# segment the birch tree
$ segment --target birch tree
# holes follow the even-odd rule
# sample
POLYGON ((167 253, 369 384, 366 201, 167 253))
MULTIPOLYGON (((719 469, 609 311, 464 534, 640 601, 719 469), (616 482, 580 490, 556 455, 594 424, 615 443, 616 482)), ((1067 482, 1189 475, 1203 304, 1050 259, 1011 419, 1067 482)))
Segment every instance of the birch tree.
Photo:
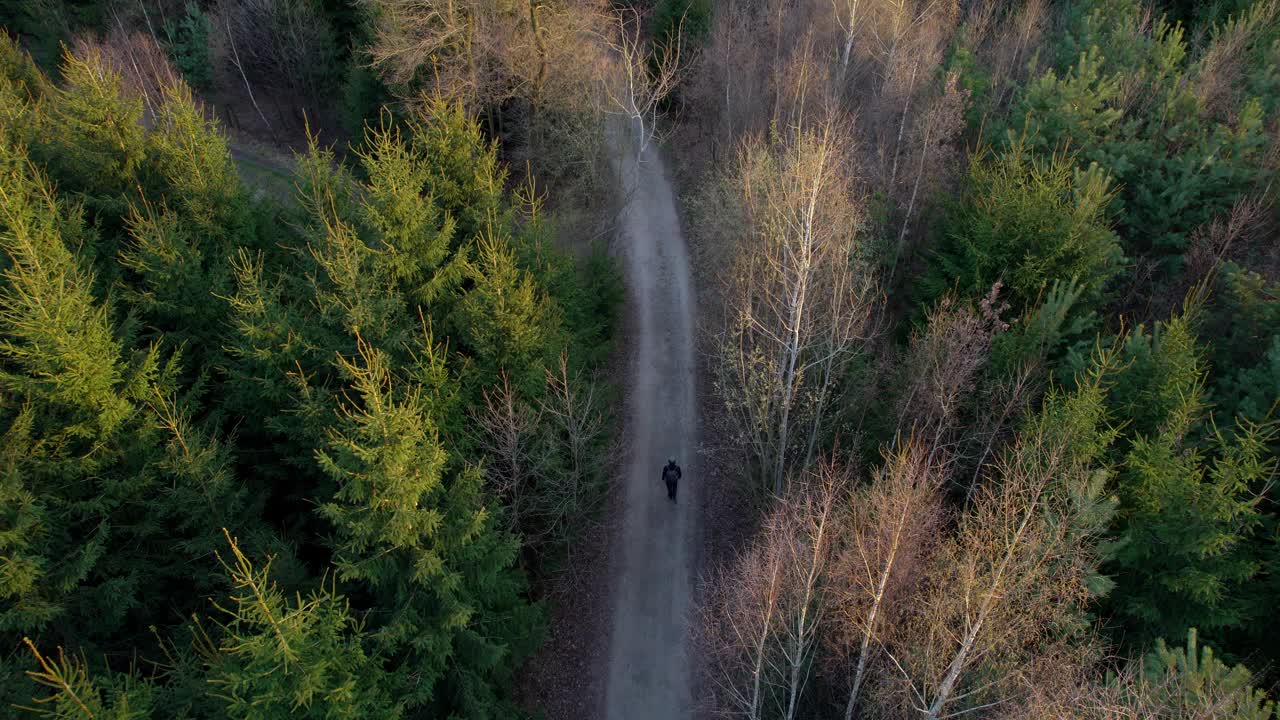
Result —
POLYGON ((648 43, 643 37, 643 25, 639 11, 619 12, 615 17, 615 31, 609 45, 615 57, 615 70, 606 82, 609 103, 614 113, 622 116, 634 125, 636 132, 636 158, 640 158, 658 136, 657 117, 660 104, 678 85, 684 73, 686 63, 683 58, 682 31, 678 28, 666 43, 648 43))
POLYGON ((799 712, 801 697, 807 687, 814 654, 817 648, 827 609, 826 580, 837 530, 836 514, 850 482, 848 469, 824 462, 782 505, 783 526, 779 538, 783 546, 783 560, 789 573, 785 584, 780 649, 785 676, 784 685, 786 693, 785 720, 794 720, 799 712))
POLYGON ((840 72, 839 76, 842 83, 847 75, 854 43, 860 32, 863 19, 859 14, 860 6, 865 14, 865 0, 831 0, 833 15, 839 30, 840 38, 840 48, 839 55, 840 72))
POLYGON ((847 668, 848 687, 843 718, 849 720, 858 716, 860 695, 879 657, 881 647, 892 638, 901 605, 910 602, 910 595, 942 519, 941 487, 944 476, 926 445, 913 438, 889 454, 871 482, 853 496, 844 525, 843 538, 832 569, 832 646, 847 668))
POLYGON ((1007 308, 998 302, 1000 284, 996 283, 975 309, 948 296, 929 312, 925 329, 913 333, 905 356, 900 363, 900 385, 903 389, 897 401, 897 427, 900 432, 914 430, 926 438, 931 448, 940 447, 954 428, 962 406, 976 385, 976 377, 986 363, 993 338, 1009 326, 1000 319, 1000 313, 1007 308))
POLYGON ((712 702, 717 711, 753 720, 764 717, 767 701, 774 696, 776 687, 774 645, 778 632, 784 565, 780 547, 774 543, 756 542, 742 552, 730 566, 717 573, 710 582, 708 596, 700 608, 697 638, 705 658, 712 692, 712 702))
POLYGON ((848 468, 827 461, 797 480, 785 498, 780 498, 766 519, 758 539, 717 580, 702 613, 702 634, 720 711, 749 718, 780 717, 793 720, 799 716, 810 683, 814 657, 825 629, 829 598, 827 579, 839 530, 839 512, 846 501, 851 474, 848 468))
POLYGON ((763 482, 777 496, 784 492, 784 478, 810 464, 831 412, 833 392, 849 361, 867 338, 874 287, 874 273, 859 256, 862 213, 842 150, 846 142, 838 124, 829 121, 816 130, 798 130, 773 143, 751 142, 742 151, 733 183, 740 197, 745 230, 723 283, 724 318, 716 339, 719 359, 717 385, 737 429, 751 452, 763 482))
POLYGON ((1095 573, 1099 560, 1098 537, 1111 517, 1112 504, 1100 497, 1104 475, 1096 465, 1115 434, 1107 428, 1100 372, 1083 378, 1074 394, 1053 396, 998 463, 999 481, 979 487, 972 507, 961 520, 957 536, 943 545, 930 572, 931 579, 901 636, 888 654, 892 667, 888 701, 902 712, 935 720, 1002 706, 1024 694, 1027 671, 1044 654, 1069 653, 1071 640, 1084 629, 1082 607, 1106 582, 1095 573))

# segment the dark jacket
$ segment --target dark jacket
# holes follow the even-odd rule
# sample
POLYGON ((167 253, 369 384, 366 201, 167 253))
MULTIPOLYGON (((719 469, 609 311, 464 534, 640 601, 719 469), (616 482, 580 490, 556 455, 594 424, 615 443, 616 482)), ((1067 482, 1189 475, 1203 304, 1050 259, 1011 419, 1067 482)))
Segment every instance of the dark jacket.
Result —
POLYGON ((677 482, 682 476, 681 468, 677 465, 673 464, 669 464, 663 467, 662 476, 664 483, 673 484, 677 482))

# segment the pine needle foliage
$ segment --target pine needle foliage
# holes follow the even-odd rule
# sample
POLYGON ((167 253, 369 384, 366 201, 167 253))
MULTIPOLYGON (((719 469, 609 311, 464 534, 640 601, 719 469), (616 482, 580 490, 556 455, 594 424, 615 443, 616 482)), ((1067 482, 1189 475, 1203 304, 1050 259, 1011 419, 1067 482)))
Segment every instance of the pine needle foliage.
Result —
POLYGON ((402 707, 391 691, 378 657, 367 655, 361 643, 361 627, 344 599, 323 581, 320 588, 305 596, 287 597, 270 578, 270 562, 257 569, 229 534, 230 558, 219 557, 231 586, 230 602, 215 605, 226 617, 218 622, 222 634, 214 654, 209 659, 209 680, 214 696, 225 703, 227 717, 259 720, 309 718, 328 720, 391 719, 402 717, 402 707))
POLYGON ((1096 308, 1104 300, 1107 282, 1121 269, 1122 257, 1119 244, 1107 221, 1107 208, 1113 194, 1106 174, 1097 168, 1076 172, 1072 159, 1059 154, 1042 161, 1019 143, 1004 151, 981 151, 971 159, 965 193, 953 208, 947 223, 946 236, 923 288, 933 300, 954 289, 964 299, 978 300, 999 280, 1006 290, 1003 297, 1017 314, 1029 310, 1033 302, 1056 282, 1075 282, 1079 287, 1078 312, 1096 308))
POLYGON ((65 51, 61 68, 63 83, 54 92, 57 101, 48 104, 47 121, 50 125, 37 148, 37 158, 48 165, 50 174, 64 189, 82 195, 88 209, 105 220, 122 214, 129 198, 137 198, 138 177, 146 155, 146 134, 142 125, 143 101, 125 94, 122 76, 108 66, 97 49, 90 49, 83 57, 65 51))
POLYGON ((1155 649, 1147 655, 1144 670, 1145 680, 1154 691, 1147 702, 1168 712, 1187 717, 1229 717, 1238 720, 1269 720, 1276 716, 1276 704, 1266 697, 1266 693, 1253 685, 1253 675, 1242 665, 1228 665, 1218 658, 1211 647, 1199 644, 1196 629, 1187 630, 1185 645, 1171 648, 1162 640, 1157 641, 1155 649))
POLYGON ((4 657, 4 702, 32 694, 20 671, 32 668, 36 711, 58 718, 281 718, 514 717, 513 673, 541 641, 545 619, 519 558, 526 539, 512 531, 485 454, 465 431, 470 412, 505 373, 519 380, 523 404, 552 407, 538 431, 564 481, 537 487, 550 506, 572 491, 574 516, 556 519, 561 543, 603 497, 602 429, 578 426, 598 409, 592 372, 607 354, 617 303, 616 272, 607 260, 581 261, 546 242, 550 232, 508 192, 496 149, 463 107, 429 99, 407 116, 368 127, 350 166, 316 140, 296 160, 294 198, 253 196, 242 184, 224 132, 183 81, 168 73, 145 97, 110 44, 82 43, 65 53, 59 82, 48 80, 7 35, 0 38, 0 641, 29 639, 35 665, 4 657), (119 673, 121 657, 134 658, 135 668, 119 673), (60 646, 56 660, 34 648, 60 646))
POLYGON ((48 695, 34 699, 33 705, 24 707, 35 715, 60 720, 143 720, 150 717, 154 689, 147 683, 129 674, 112 675, 105 678, 92 676, 81 658, 68 658, 62 648, 58 648, 57 659, 43 655, 28 637, 23 640, 38 664, 38 669, 25 673, 36 685, 48 689, 48 695))

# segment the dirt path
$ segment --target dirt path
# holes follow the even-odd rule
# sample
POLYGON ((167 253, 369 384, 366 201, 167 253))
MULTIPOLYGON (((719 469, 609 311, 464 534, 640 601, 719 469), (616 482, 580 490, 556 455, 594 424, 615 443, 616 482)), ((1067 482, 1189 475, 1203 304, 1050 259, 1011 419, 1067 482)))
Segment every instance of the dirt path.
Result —
POLYGON ((631 450, 623 480, 623 524, 616 547, 618 576, 614 578, 613 619, 606 694, 607 720, 669 720, 692 717, 688 636, 696 541, 699 537, 697 432, 694 303, 688 254, 661 156, 652 145, 638 164, 630 142, 617 143, 621 175, 631 194, 623 216, 622 251, 635 337, 630 369, 628 438, 631 450), (659 474, 668 456, 676 457, 684 472, 676 504, 669 502, 659 474))

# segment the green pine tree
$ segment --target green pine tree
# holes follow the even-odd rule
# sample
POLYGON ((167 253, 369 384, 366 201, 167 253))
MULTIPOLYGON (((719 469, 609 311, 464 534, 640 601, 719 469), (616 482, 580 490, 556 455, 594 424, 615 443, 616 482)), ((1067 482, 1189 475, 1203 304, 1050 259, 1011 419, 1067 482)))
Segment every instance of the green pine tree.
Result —
POLYGON ((142 122, 143 104, 141 99, 127 94, 121 76, 106 63, 97 49, 90 49, 81 57, 66 51, 61 67, 62 83, 53 93, 54 97, 47 107, 47 130, 33 150, 33 157, 47 165, 50 176, 62 190, 76 193, 84 198, 87 210, 108 220, 125 215, 128 199, 136 198, 139 188, 138 174, 144 163, 147 141, 142 122))
POLYGON ((1146 656, 1143 671, 1146 691, 1137 708, 1160 717, 1199 717, 1230 718, 1234 720, 1270 720, 1276 716, 1276 704, 1268 699, 1264 690, 1253 686, 1253 676, 1244 665, 1229 666, 1217 658, 1211 648, 1198 645, 1196 629, 1192 628, 1186 632, 1187 642, 1185 647, 1169 648, 1162 639, 1157 641, 1155 649, 1146 656))
POLYGON ((1209 310, 1206 324, 1215 329, 1214 339, 1210 347, 1212 365, 1215 369, 1211 381, 1212 397, 1215 403, 1215 415, 1228 424, 1231 418, 1242 417, 1257 423, 1263 423, 1274 417, 1275 406, 1280 397, 1280 301, 1280 283, 1267 283, 1259 273, 1249 271, 1234 263, 1227 263, 1220 271, 1216 301, 1209 310))
POLYGON ((971 159, 966 189, 949 214, 946 237, 923 286, 931 299, 938 299, 955 288, 963 298, 977 300, 986 295, 997 280, 1005 284, 1001 298, 1010 303, 1015 314, 1025 312, 1055 282, 1076 282, 1079 286, 1078 313, 1095 309, 1104 297, 1106 282, 1120 269, 1122 258, 1118 243, 1107 222, 1107 207, 1112 194, 1105 174, 1095 169, 1084 172, 1074 171, 1072 158, 1058 156, 1042 161, 1019 143, 1001 153, 979 152, 971 159))
POLYGON ((1021 132, 1009 134, 1015 145, 1025 142, 1044 156, 1070 147, 1083 165, 1098 165, 1114 179, 1118 188, 1117 225, 1127 255, 1157 257, 1167 270, 1177 270, 1192 233, 1231 208, 1238 199, 1267 183, 1275 171, 1267 159, 1268 131, 1265 119, 1280 102, 1280 88, 1272 61, 1279 56, 1280 18, 1263 3, 1214 29, 1198 53, 1189 44, 1180 25, 1150 15, 1150 9, 1135 0, 1089 0, 1073 4, 1064 14, 1064 31, 1057 41, 1058 66, 1028 84, 1011 118, 1021 132), (1240 67, 1240 79, 1215 78, 1212 64, 1226 61, 1240 67))
POLYGON ((346 600, 331 587, 324 586, 305 597, 288 598, 270 578, 270 562, 256 569, 229 533, 231 559, 221 560, 232 588, 229 604, 217 606, 227 617, 219 622, 220 638, 216 641, 205 636, 208 691, 224 705, 226 717, 248 720, 282 720, 294 718, 333 720, 391 720, 402 716, 402 702, 388 682, 389 676, 381 670, 381 658, 364 650, 362 625, 354 618, 346 600))
MULTIPOLYGON (((390 653, 403 653, 409 703, 438 706, 468 717, 499 717, 505 709, 503 679, 537 639, 540 612, 523 599, 524 578, 512 568, 519 541, 503 532, 483 498, 480 472, 451 463, 440 441, 422 389, 392 375, 386 354, 363 342, 356 357, 338 360, 349 385, 316 459, 337 488, 332 500, 321 505, 320 514, 336 528, 335 555, 339 578, 368 593, 383 611, 372 629, 380 646, 390 653)), ((420 353, 426 357, 438 352, 428 337, 420 353)))
POLYGON ((82 659, 68 658, 61 647, 56 659, 42 654, 31 640, 24 638, 25 643, 35 658, 37 669, 25 673, 38 687, 47 688, 47 694, 32 699, 32 704, 19 707, 35 715, 62 720, 143 720, 151 717, 155 691, 151 683, 140 679, 132 673, 107 673, 95 676, 91 674, 82 659))

